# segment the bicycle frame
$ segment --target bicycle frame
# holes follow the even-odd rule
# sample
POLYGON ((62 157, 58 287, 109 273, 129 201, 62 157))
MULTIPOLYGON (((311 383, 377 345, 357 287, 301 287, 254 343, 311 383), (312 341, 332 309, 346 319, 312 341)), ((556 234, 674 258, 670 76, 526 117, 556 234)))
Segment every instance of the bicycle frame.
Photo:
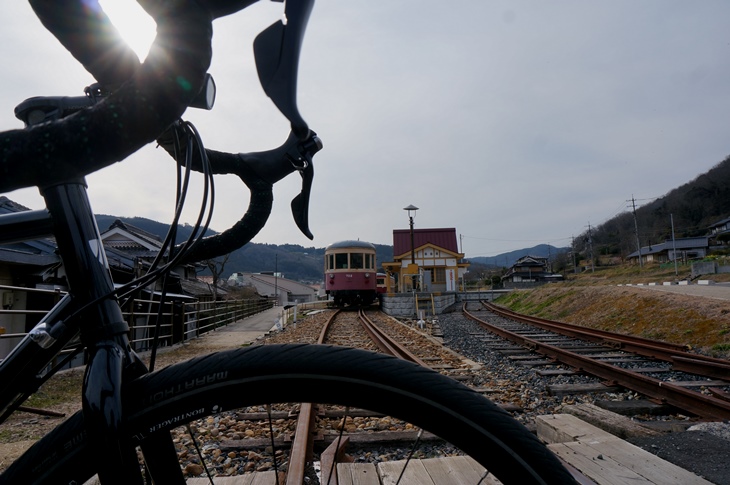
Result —
MULTIPOLYGON (((99 232, 88 199, 84 179, 74 179, 46 185, 40 189, 48 209, 0 216, 0 244, 54 235, 65 270, 69 291, 0 364, 0 424, 54 372, 48 366, 64 347, 79 336, 89 355, 83 383, 82 400, 86 433, 90 437, 102 483, 142 483, 134 445, 119 440, 123 422, 122 383, 149 372, 129 345, 128 328, 114 294, 114 286, 99 232)), ((263 226, 270 212, 265 210, 273 198, 271 188, 275 182, 297 170, 302 176, 302 192, 291 203, 296 224, 307 237, 312 237, 308 227, 308 204, 313 175, 312 155, 321 148, 321 142, 302 119, 296 103, 296 81, 301 43, 314 0, 285 3, 286 23, 278 21, 261 33, 254 43, 254 55, 262 87, 278 108, 290 120, 294 139, 281 147, 254 158, 257 169, 264 172, 268 178, 256 177, 252 191, 254 215, 247 214, 229 235, 236 242, 248 240, 263 226), (272 159, 281 162, 270 168, 272 159)), ((161 433, 148 438, 142 448, 151 476, 160 483, 184 482, 170 434, 161 433)), ((208 25, 204 22, 193 31, 191 51, 207 55, 197 44, 210 41, 208 25)), ((53 106, 64 108, 43 114, 64 116, 65 108, 82 108, 94 102, 84 99, 81 105, 56 99, 53 106)), ((53 18, 57 13, 51 2, 37 13, 53 18)), ((206 108, 212 105, 211 86, 208 78, 204 94, 206 108)), ((182 66, 189 68, 191 79, 197 74, 200 62, 182 66)), ((50 30, 63 41, 66 37, 66 30, 50 30)), ((210 7, 213 14, 223 15, 231 12, 210 7)), ((73 173, 87 173, 102 167, 91 164, 87 170, 73 173)), ((86 59, 89 49, 80 49, 75 53, 86 59)), ((251 178, 252 167, 242 167, 242 171, 251 178)), ((246 2, 238 2, 236 10, 246 7, 246 2)), ((72 162, 65 170, 80 169, 72 162)))
MULTIPOLYGON (((87 197, 85 181, 75 180, 42 189, 48 210, 22 212, 0 216, 0 244, 54 235, 66 273, 69 291, 0 364, 0 423, 50 376, 43 371, 68 343, 79 335, 90 355, 83 384, 83 405, 88 433, 96 439, 103 450, 118 448, 120 456, 126 453, 118 444, 115 432, 122 424, 121 389, 123 378, 134 377, 147 372, 145 367, 130 347, 127 334, 128 328, 116 299, 108 296, 114 291, 114 287, 97 225, 87 197)), ((126 459, 115 458, 109 466, 118 471, 126 459)))

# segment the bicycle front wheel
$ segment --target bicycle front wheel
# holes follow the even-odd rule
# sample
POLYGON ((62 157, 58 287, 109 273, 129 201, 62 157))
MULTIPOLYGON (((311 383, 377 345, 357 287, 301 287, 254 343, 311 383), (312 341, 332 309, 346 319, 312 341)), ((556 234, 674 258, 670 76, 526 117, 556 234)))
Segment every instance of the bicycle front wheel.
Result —
MULTIPOLYGON (((130 382, 124 389, 125 431, 131 443, 142 445, 147 436, 178 427, 186 422, 234 409, 263 404, 305 402, 340 405, 371 410, 401 419, 433 433, 475 459, 502 482, 508 484, 567 484, 575 482, 554 455, 528 430, 503 410, 481 395, 456 381, 429 369, 382 354, 356 349, 323 345, 285 344, 258 346, 215 353, 174 365, 130 382)), ((27 483, 82 483, 96 472, 94 464, 84 458, 88 446, 83 431, 83 419, 78 414, 42 439, 2 475, 0 483, 13 483, 18 479, 27 483)))

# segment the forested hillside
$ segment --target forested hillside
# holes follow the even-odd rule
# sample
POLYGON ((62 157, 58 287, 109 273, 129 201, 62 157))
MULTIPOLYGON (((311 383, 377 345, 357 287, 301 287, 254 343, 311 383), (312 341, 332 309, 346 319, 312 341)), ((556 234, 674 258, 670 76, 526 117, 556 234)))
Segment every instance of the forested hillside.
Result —
MULTIPOLYGON (((663 242, 672 238, 671 217, 674 223, 674 236, 678 238, 707 235, 709 226, 730 216, 730 156, 710 170, 691 181, 671 191, 664 196, 637 208, 636 213, 636 222, 641 247, 663 242)), ((633 211, 628 211, 617 216, 592 229, 590 233, 595 256, 611 256, 622 258, 637 250, 637 243, 633 211)), ((588 231, 576 239, 576 250, 585 256, 588 246, 588 231)))

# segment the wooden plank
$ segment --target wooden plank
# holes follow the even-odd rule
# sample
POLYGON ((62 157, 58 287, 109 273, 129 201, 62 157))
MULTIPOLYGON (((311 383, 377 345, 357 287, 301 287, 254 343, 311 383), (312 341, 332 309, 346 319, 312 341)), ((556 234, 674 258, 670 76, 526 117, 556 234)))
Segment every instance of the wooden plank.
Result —
POLYGON ((543 441, 547 443, 562 443, 579 441, 585 439, 605 441, 618 438, 613 435, 594 426, 582 420, 575 416, 567 414, 556 414, 554 415, 545 415, 536 417, 536 426, 537 436, 543 441))
POLYGON ((273 471, 258 472, 253 474, 253 479, 249 485, 277 485, 276 472, 272 470, 273 471))
POLYGON ((595 426, 620 438, 656 436, 662 433, 642 425, 627 417, 589 403, 576 404, 578 405, 563 406, 562 412, 578 417, 583 421, 595 426))
MULTIPOLYGON (((434 483, 439 484, 465 485, 466 483, 464 475, 458 468, 454 468, 451 462, 446 458, 433 458, 429 459, 423 459, 421 462, 434 483)), ((470 483, 476 483, 480 477, 477 477, 476 480, 470 483)), ((466 470, 467 473, 472 470, 466 470)))
POLYGON ((632 367, 630 372, 641 373, 665 373, 672 372, 674 371, 670 368, 652 367, 646 367, 638 368, 632 367))
POLYGON ((684 387, 714 387, 716 386, 721 387, 725 386, 730 385, 730 383, 726 381, 720 380, 695 380, 691 381, 671 381, 672 384, 684 387))
POLYGON ((473 390, 479 393, 486 393, 484 394, 495 393, 500 392, 500 390, 488 387, 477 387, 473 388, 473 390))
MULTIPOLYGON (((246 473, 248 474, 230 477, 214 477, 213 480, 215 484, 230 485, 250 485, 256 474, 252 473, 246 473)), ((186 485, 209 485, 211 482, 209 478, 196 477, 194 478, 190 478, 186 480, 186 485)))
POLYGON ((556 361, 545 359, 541 359, 537 360, 531 360, 519 361, 515 361, 516 364, 523 366, 529 367, 533 367, 547 365, 554 365, 556 361))
POLYGON ((548 391, 550 395, 560 397, 567 394, 576 394, 598 392, 618 392, 621 388, 617 386, 607 386, 601 383, 580 383, 578 384, 573 384, 551 385, 548 386, 548 391))
POLYGON ((570 442, 568 443, 557 443, 549 444, 548 448, 565 461, 577 469, 590 479, 595 481, 599 485, 638 485, 642 484, 651 485, 649 481, 632 471, 627 469, 617 462, 609 457, 598 458, 594 455, 590 456, 586 454, 582 443, 576 442, 570 442))
POLYGON ((536 358, 540 356, 532 352, 524 352, 524 351, 519 354, 513 355, 509 355, 506 357, 510 360, 517 361, 532 360, 536 360, 536 358))
POLYGON ((351 464, 337 463, 337 469, 338 485, 380 485, 377 469, 375 463, 349 463, 351 464))
POLYGON ((650 483, 660 485, 710 485, 711 483, 686 470, 617 437, 572 415, 559 414, 536 417, 537 434, 539 438, 548 443, 548 447, 561 458, 598 484, 650 483))
POLYGON ((424 466, 428 472, 433 482, 437 484, 460 485, 472 485, 476 483, 494 485, 502 483, 495 478, 488 476, 482 481, 480 481, 485 475, 486 469, 471 458, 466 456, 453 456, 449 457, 435 458, 421 460, 424 466))
POLYGON ((536 373, 541 376, 557 376, 570 375, 574 375, 578 372, 568 369, 544 369, 542 370, 537 370, 536 373))
POLYGON ((484 475, 488 472, 483 466, 470 457, 465 456, 460 458, 463 459, 463 467, 470 467, 476 472, 480 479, 485 478, 480 482, 474 482, 476 483, 480 483, 480 485, 503 485, 503 483, 491 474, 484 475))
POLYGON ((420 460, 410 460, 404 474, 400 481, 398 481, 401 472, 406 464, 406 460, 400 460, 398 461, 378 463, 377 467, 381 480, 382 485, 436 485, 430 477, 423 464, 420 460))
POLYGON ((635 399, 623 401, 615 401, 604 399, 594 401, 595 405, 606 410, 625 416, 649 415, 660 416, 672 415, 677 410, 666 404, 658 404, 657 402, 647 399, 635 399))
POLYGON ((582 443, 596 452, 596 456, 607 456, 618 462, 624 467, 647 479, 651 483, 659 484, 696 485, 713 485, 707 481, 693 473, 662 459, 655 455, 623 440, 594 443, 582 443))
MULTIPOLYGON (((325 483, 330 483, 330 475, 333 469, 336 470, 336 463, 345 461, 346 454, 344 454, 349 443, 349 439, 345 437, 341 440, 333 441, 320 455, 320 465, 322 481, 325 483)), ((351 462, 352 458, 346 461, 351 462)))

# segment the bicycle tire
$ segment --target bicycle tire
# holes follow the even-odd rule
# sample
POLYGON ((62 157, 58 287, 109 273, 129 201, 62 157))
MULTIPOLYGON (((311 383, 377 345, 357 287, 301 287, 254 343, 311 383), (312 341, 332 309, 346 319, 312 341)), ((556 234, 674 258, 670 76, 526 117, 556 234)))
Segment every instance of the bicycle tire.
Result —
MULTIPOLYGON (((168 367, 128 383, 124 388, 125 432, 130 439, 139 444, 150 431, 169 430, 189 421, 227 410, 267 403, 314 402, 363 408, 394 416, 424 428, 456 446, 479 462, 505 484, 568 484, 576 482, 559 461, 530 431, 491 401, 460 383, 435 371, 383 354, 337 346, 301 344, 279 344, 248 347, 210 354, 168 367)), ((8 468, 0 478, 0 483, 80 483, 95 475, 94 465, 88 456, 82 417, 78 413, 51 432, 8 468)))

